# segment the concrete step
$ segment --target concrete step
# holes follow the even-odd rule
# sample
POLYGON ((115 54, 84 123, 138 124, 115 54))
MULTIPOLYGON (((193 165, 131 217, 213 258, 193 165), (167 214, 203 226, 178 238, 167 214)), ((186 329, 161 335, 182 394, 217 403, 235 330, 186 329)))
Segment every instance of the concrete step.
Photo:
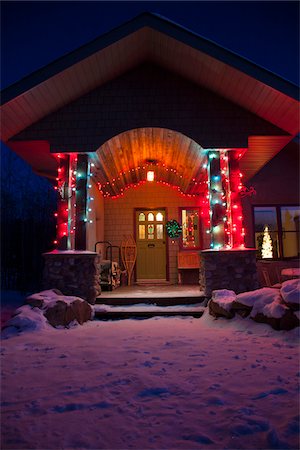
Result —
POLYGON ((200 295, 196 296, 183 295, 179 296, 162 296, 164 295, 148 296, 144 295, 120 296, 115 295, 113 296, 106 295, 102 295, 96 299, 96 304, 113 305, 113 306, 120 305, 132 305, 140 303, 145 303, 150 305, 155 304, 159 306, 190 305, 205 302, 206 298, 201 292, 200 295))
POLYGON ((198 303, 193 305, 189 304, 185 305, 161 306, 154 304, 137 303, 135 304, 120 306, 111 306, 106 304, 96 305, 94 306, 95 312, 95 318, 99 320, 114 320, 132 318, 144 319, 157 316, 191 316, 199 319, 203 314, 205 307, 198 303))

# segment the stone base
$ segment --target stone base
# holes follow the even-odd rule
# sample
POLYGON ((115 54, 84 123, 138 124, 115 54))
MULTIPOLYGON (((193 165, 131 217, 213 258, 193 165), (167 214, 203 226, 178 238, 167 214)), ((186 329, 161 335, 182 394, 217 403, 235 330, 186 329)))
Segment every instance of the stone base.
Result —
POLYGON ((200 289, 204 291, 205 295, 210 298, 213 290, 227 289, 232 290, 236 293, 240 293, 258 289, 259 285, 258 282, 256 262, 256 251, 255 249, 233 250, 205 250, 201 251, 200 284, 200 289))
POLYGON ((45 261, 45 266, 43 276, 43 285, 44 289, 59 289, 65 295, 72 296, 76 296, 84 299, 91 304, 95 304, 96 298, 101 294, 99 267, 99 257, 97 253, 86 251, 56 251, 43 254, 45 261))

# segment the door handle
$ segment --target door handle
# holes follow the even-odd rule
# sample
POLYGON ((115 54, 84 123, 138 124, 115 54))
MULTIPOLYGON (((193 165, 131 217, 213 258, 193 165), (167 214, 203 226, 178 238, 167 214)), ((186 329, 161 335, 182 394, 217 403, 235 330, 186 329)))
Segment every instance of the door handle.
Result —
POLYGON ((155 246, 155 244, 148 244, 148 248, 154 248, 155 246))

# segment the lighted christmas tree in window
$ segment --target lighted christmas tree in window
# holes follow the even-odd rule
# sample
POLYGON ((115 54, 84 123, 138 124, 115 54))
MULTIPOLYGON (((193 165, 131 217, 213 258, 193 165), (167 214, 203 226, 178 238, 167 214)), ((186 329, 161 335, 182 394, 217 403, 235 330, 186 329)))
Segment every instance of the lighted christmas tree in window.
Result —
POLYGON ((262 258, 273 258, 273 247, 271 237, 268 228, 267 224, 264 229, 263 235, 262 250, 262 258))

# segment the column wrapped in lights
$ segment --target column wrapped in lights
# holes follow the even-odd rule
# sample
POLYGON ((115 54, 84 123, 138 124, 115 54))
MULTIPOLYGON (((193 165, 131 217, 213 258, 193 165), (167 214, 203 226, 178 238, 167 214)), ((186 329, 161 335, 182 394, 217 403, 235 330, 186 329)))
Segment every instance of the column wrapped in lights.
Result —
POLYGON ((75 224, 76 216, 76 184, 77 162, 77 153, 73 153, 69 155, 69 176, 68 199, 68 249, 75 249, 75 232, 76 228, 75 224))
POLYGON ((241 198, 240 193, 243 188, 242 182, 241 180, 243 175, 240 171, 239 165, 239 161, 242 155, 242 151, 239 149, 228 151, 229 176, 230 194, 231 209, 232 231, 232 247, 235 248, 240 247, 244 247, 244 242, 245 232, 243 226, 243 216, 242 211, 241 198))
POLYGON ((92 162, 88 162, 87 181, 87 191, 86 210, 85 220, 86 224, 93 223, 92 216, 92 202, 94 199, 90 194, 92 188, 91 179, 93 175, 92 170, 93 166, 94 168, 94 163, 92 162))
POLYGON ((210 228, 211 240, 210 247, 213 249, 220 249, 225 246, 224 231, 224 218, 226 209, 224 205, 224 196, 220 164, 220 152, 216 150, 209 150, 207 156, 208 154, 207 172, 208 170, 208 186, 210 213, 210 228))
POLYGON ((225 248, 233 248, 232 223, 231 198, 231 191, 229 177, 229 159, 227 150, 220 150, 220 165, 222 182, 223 190, 223 198, 222 196, 223 205, 225 208, 226 213, 223 218, 224 224, 224 232, 225 248))
POLYGON ((77 157, 76 185, 76 220, 75 225, 76 229, 75 238, 75 250, 86 250, 86 227, 87 219, 86 215, 87 199, 87 182, 88 158, 87 154, 78 154, 77 157))
POLYGON ((57 183, 56 189, 59 195, 58 198, 58 204, 57 211, 55 214, 57 221, 56 230, 57 228, 56 239, 54 242, 58 249, 62 250, 66 250, 68 246, 68 205, 69 171, 69 156, 65 155, 57 154, 58 162, 58 174, 56 179, 57 183))

